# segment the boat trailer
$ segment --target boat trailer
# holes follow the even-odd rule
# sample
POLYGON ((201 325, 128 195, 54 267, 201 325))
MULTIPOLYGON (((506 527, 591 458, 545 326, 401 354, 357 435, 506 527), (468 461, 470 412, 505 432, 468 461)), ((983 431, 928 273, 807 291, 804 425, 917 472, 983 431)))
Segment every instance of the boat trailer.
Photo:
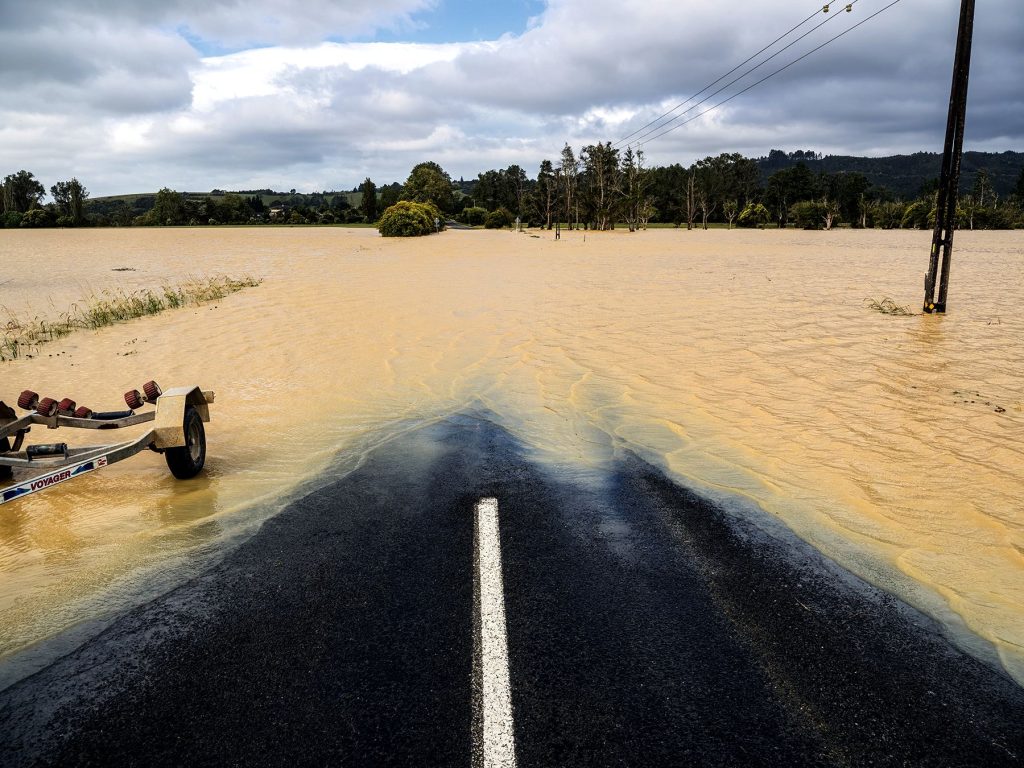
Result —
POLYGON ((14 409, 0 401, 0 505, 59 484, 131 457, 147 449, 164 454, 170 473, 180 480, 197 476, 204 466, 206 454, 205 423, 210 421, 209 406, 214 400, 214 392, 202 390, 197 386, 175 388, 164 391, 152 380, 143 385, 143 391, 132 390, 123 395, 129 410, 103 413, 79 406, 71 399, 41 398, 30 390, 23 391, 17 401, 18 408, 29 412, 19 418, 14 409), (115 430, 147 423, 153 424, 143 435, 131 441, 91 447, 70 447, 65 443, 25 445, 25 437, 36 424, 50 429, 68 428, 98 430, 115 430), (147 405, 154 405, 155 409, 136 413, 147 405), (30 475, 23 479, 16 479, 15 473, 30 475))

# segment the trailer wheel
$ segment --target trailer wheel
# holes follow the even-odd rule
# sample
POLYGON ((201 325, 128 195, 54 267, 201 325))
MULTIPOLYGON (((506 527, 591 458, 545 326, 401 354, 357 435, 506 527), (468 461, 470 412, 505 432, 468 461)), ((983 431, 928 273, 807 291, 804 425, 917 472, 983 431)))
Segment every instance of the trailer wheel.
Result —
POLYGON ((144 401, 138 390, 132 390, 124 393, 124 400, 130 409, 134 410, 142 407, 144 401))
POLYGON ((143 385, 143 391, 148 402, 154 403, 162 393, 162 390, 156 382, 151 380, 147 382, 143 385))
POLYGON ((24 390, 20 395, 18 399, 18 406, 25 410, 34 410, 39 400, 39 394, 29 390, 24 390))
POLYGON ((192 406, 187 406, 183 421, 183 429, 185 437, 186 445, 181 447, 167 448, 164 453, 167 464, 172 474, 178 479, 188 479, 196 476, 202 469, 205 463, 206 449, 205 431, 202 420, 197 410, 192 406))

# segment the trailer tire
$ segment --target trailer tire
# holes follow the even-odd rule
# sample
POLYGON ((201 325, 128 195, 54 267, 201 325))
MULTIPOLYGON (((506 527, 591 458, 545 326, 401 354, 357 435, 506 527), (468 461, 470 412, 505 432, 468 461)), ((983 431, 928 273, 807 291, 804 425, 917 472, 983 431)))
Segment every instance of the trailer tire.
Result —
POLYGON ((202 420, 197 410, 192 406, 188 406, 184 412, 183 424, 186 446, 167 448, 164 452, 167 465, 174 477, 178 479, 189 479, 195 477, 202 469, 205 463, 206 449, 205 431, 202 420))

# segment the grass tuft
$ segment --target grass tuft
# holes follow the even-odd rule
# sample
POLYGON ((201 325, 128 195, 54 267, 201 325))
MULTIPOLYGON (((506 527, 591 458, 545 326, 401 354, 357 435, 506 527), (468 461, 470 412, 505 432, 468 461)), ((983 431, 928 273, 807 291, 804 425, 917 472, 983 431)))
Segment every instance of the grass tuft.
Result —
POLYGON ((95 329, 176 308, 218 300, 232 293, 261 284, 262 279, 247 277, 234 279, 223 276, 205 278, 193 278, 177 285, 165 285, 156 290, 142 289, 132 291, 118 290, 106 290, 88 297, 80 304, 75 304, 55 320, 37 317, 29 319, 20 318, 6 308, 0 308, 6 320, 0 328, 0 362, 12 360, 35 351, 39 345, 64 337, 78 329, 95 329))
POLYGON ((869 309, 877 311, 883 314, 897 316, 913 316, 917 314, 912 312, 909 308, 896 304, 894 300, 888 297, 885 297, 879 301, 869 298, 865 298, 864 301, 869 309))

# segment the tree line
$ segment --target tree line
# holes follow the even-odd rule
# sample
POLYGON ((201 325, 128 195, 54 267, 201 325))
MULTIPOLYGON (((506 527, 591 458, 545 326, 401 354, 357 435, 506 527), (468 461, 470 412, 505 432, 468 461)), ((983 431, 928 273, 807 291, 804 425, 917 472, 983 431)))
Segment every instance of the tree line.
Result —
POLYGON ((30 226, 80 226, 86 222, 84 206, 88 197, 88 191, 76 178, 58 182, 49 188, 53 202, 45 206, 41 204, 46 192, 45 187, 29 171, 21 170, 5 177, 0 185, 0 199, 2 203, 2 227, 30 226))
MULTIPOLYGON (((655 223, 704 229, 712 225, 759 227, 771 226, 831 229, 839 224, 861 228, 932 228, 937 180, 925 181, 912 198, 895 194, 858 171, 822 171, 822 156, 809 149, 788 154, 774 149, 767 158, 750 159, 734 152, 708 156, 690 165, 647 166, 643 152, 599 142, 575 150, 567 143, 557 158, 542 160, 534 176, 516 164, 479 173, 476 179, 454 181, 437 162, 417 163, 404 182, 379 186, 368 177, 350 192, 299 194, 260 190, 192 195, 165 188, 152 195, 91 201, 85 187, 75 178, 51 185, 49 203, 44 185, 25 169, 8 175, 0 186, 1 222, 4 227, 197 225, 278 223, 297 224, 376 223, 382 214, 399 201, 432 204, 444 216, 472 226, 507 227, 515 223, 551 229, 557 222, 571 229, 607 230, 622 226, 632 231, 655 223)), ((1024 226, 1024 168, 1010 194, 999 194, 983 167, 959 196, 958 227, 994 230, 1024 226)))
MULTIPOLYGON (((732 152, 704 158, 687 167, 678 164, 649 168, 641 151, 614 148, 611 143, 598 143, 575 150, 567 143, 557 160, 543 160, 532 178, 520 165, 480 173, 476 180, 454 182, 436 162, 417 164, 404 186, 395 192, 397 199, 433 203, 446 215, 466 224, 502 228, 518 222, 550 229, 559 221, 571 229, 609 230, 621 225, 632 231, 656 223, 707 229, 709 225, 830 229, 841 224, 858 228, 933 228, 937 180, 926 181, 912 199, 901 199, 883 186, 874 186, 862 172, 813 172, 807 163, 821 160, 821 155, 809 150, 790 154, 777 170, 766 174, 762 162, 732 152)), ((1024 226, 1024 169, 1020 170, 1015 190, 1004 197, 997 193, 983 168, 974 175, 973 185, 959 196, 958 225, 966 229, 1002 229, 1024 226)))
MULTIPOLYGON (((185 193, 165 188, 153 194, 105 198, 91 200, 85 187, 76 178, 50 186, 51 202, 45 202, 46 188, 30 171, 22 170, 5 177, 0 185, 0 227, 15 228, 106 226, 163 226, 278 223, 297 224, 316 224, 355 223, 367 221, 364 212, 352 206, 347 192, 331 192, 300 194, 293 189, 288 193, 277 193, 270 189, 233 192, 214 190, 208 194, 185 193)), ((372 210, 370 219, 375 221, 376 211, 372 210)))

